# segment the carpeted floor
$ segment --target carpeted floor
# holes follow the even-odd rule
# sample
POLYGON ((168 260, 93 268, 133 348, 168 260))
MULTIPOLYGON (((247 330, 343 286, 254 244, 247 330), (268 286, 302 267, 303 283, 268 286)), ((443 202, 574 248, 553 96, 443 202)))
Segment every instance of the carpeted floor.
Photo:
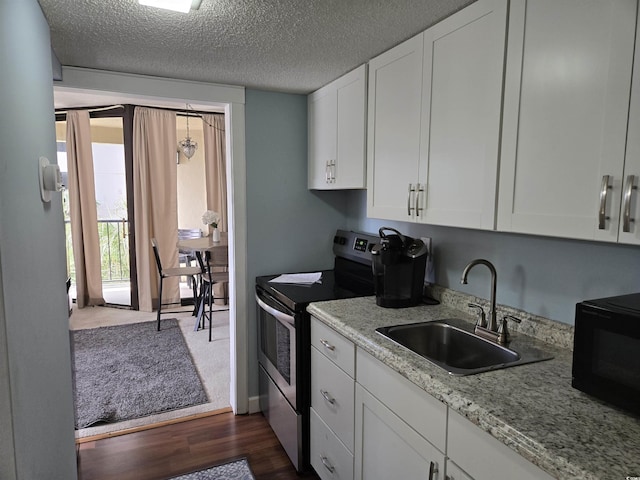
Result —
POLYGON ((73 331, 71 337, 74 380, 74 398, 77 428, 83 428, 102 423, 114 423, 208 402, 206 394, 176 319, 162 319, 160 332, 147 322, 73 331))
MULTIPOLYGON (((214 312, 213 333, 213 342, 208 342, 208 330, 194 331, 194 319, 188 309, 176 315, 188 347, 210 401, 204 404, 127 421, 96 426, 77 430, 76 437, 81 438, 97 435, 110 434, 120 431, 142 427, 146 425, 192 416, 228 408, 230 404, 229 387, 230 378, 229 367, 229 313, 226 309, 214 312)), ((102 307, 92 307, 81 309, 74 308, 70 319, 70 330, 122 324, 155 321, 155 314, 128 310, 102 307)))

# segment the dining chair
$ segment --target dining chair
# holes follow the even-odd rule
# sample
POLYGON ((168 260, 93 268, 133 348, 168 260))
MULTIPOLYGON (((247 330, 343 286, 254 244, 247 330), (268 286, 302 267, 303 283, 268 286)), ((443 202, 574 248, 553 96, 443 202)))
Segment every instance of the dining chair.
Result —
MULTIPOLYGON (((180 265, 184 264, 186 266, 193 266, 193 261, 197 260, 196 254, 191 251, 184 251, 180 248, 178 251, 178 257, 180 265)), ((197 238, 202 237, 203 233, 201 229, 178 229, 178 240, 197 238)), ((188 276, 187 284, 190 288, 192 285, 191 278, 188 276)))
POLYGON ((162 312, 162 306, 175 304, 175 302, 167 303, 162 303, 163 282, 165 278, 186 276, 191 279, 191 283, 193 290, 193 297, 195 302, 197 295, 197 286, 196 277, 201 276, 203 272, 202 268, 199 266, 192 266, 168 268, 163 268, 159 253, 157 242, 155 238, 151 238, 151 242, 159 275, 159 291, 157 315, 157 330, 160 331, 160 324, 161 314, 166 313, 179 313, 174 311, 170 312, 162 312))
MULTIPOLYGON (((198 238, 202 237, 203 233, 201 229, 178 229, 178 240, 189 239, 194 238, 198 238)), ((179 263, 191 266, 193 261, 197 260, 195 253, 188 251, 184 251, 179 248, 179 263)))
POLYGON ((228 295, 225 288, 223 297, 214 297, 214 285, 229 282, 228 261, 228 246, 220 246, 206 252, 204 263, 201 256, 197 257, 201 261, 202 275, 202 300, 207 302, 208 311, 203 305, 202 312, 202 325, 204 328, 204 321, 208 319, 209 325, 209 341, 212 341, 212 321, 213 305, 214 301, 222 299, 228 302, 228 295))

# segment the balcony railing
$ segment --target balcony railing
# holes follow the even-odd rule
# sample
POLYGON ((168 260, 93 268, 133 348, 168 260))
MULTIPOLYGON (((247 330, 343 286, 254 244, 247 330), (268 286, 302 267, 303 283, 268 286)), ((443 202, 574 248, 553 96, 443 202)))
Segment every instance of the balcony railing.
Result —
MULTIPOLYGON (((111 282, 128 281, 130 278, 129 260, 128 231, 128 221, 124 220, 98 220, 98 230, 101 261, 101 273, 102 281, 106 283, 111 282)), ((76 278, 76 274, 73 255, 73 251, 71 235, 71 229, 69 221, 65 221, 66 248, 67 258, 67 269, 74 285, 76 278)))

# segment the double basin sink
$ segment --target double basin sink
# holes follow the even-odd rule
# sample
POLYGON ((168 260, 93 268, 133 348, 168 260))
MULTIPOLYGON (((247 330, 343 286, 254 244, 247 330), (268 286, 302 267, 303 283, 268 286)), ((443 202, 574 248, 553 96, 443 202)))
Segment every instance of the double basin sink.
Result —
POLYGON ((553 357, 538 350, 528 350, 524 352, 519 352, 484 339, 455 325, 460 320, 454 319, 443 320, 376 328, 378 333, 407 349, 421 356, 436 365, 446 370, 450 375, 465 376, 530 363, 551 359, 553 357))

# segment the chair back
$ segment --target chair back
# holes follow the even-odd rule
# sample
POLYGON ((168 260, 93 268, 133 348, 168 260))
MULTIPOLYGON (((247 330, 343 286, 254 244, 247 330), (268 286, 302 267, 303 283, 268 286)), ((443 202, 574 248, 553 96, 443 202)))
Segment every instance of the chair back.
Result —
POLYGON ((161 262, 158 248, 156 239, 152 237, 151 242, 153 251, 155 258, 155 259, 160 276, 162 276, 162 266, 161 262))
POLYGON ((198 229, 178 229, 178 240, 181 240, 194 238, 198 238, 202 237, 202 230, 198 229))
MULTIPOLYGON (((189 239, 198 238, 202 237, 202 230, 198 229, 178 229, 178 240, 182 240, 189 239)), ((178 249, 179 253, 179 263, 183 263, 187 265, 190 265, 192 261, 196 259, 196 255, 191 252, 182 249, 178 249)))
POLYGON ((222 247, 217 247, 207 252, 207 256, 211 267, 228 267, 228 246, 220 246, 222 247))

